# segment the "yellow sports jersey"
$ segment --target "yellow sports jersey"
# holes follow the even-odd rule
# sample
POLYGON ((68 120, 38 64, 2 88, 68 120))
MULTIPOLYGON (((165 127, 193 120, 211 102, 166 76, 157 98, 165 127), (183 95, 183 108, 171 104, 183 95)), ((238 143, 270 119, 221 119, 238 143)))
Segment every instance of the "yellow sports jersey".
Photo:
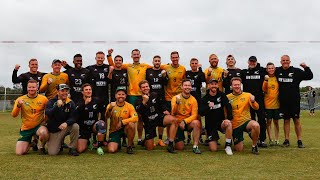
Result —
POLYGON ((208 69, 210 68, 206 68, 204 72, 205 74, 206 83, 208 84, 209 80, 213 78, 217 80, 218 80, 219 89, 222 93, 223 91, 223 82, 222 82, 224 69, 219 67, 215 67, 217 68, 212 68, 212 72, 208 75, 208 69))
POLYGON ((45 74, 43 77, 42 82, 40 87, 40 91, 41 93, 45 93, 45 96, 49 99, 51 99, 55 97, 56 94, 57 96, 57 88, 56 90, 57 85, 62 84, 69 84, 68 75, 65 73, 62 72, 58 75, 54 75, 51 73, 45 74), (53 80, 53 81, 49 86, 48 83, 47 84, 49 78, 52 78, 53 80))
POLYGON ((45 118, 45 107, 48 101, 48 100, 45 96, 38 94, 35 98, 31 98, 26 95, 20 96, 20 97, 16 99, 11 115, 14 117, 18 116, 21 109, 22 124, 21 127, 21 131, 28 130, 29 130, 35 127, 43 122, 45 118), (20 100, 22 99, 24 102, 20 108, 17 107, 19 99, 20 100))
POLYGON ((274 75, 273 77, 269 77, 268 81, 264 81, 263 83, 263 87, 262 88, 264 92, 264 98, 265 108, 268 109, 278 109, 280 108, 280 104, 278 96, 279 94, 279 87, 277 79, 274 75))
POLYGON ((110 133, 116 131, 116 127, 120 120, 121 122, 122 120, 123 125, 127 125, 129 122, 133 122, 134 123, 138 121, 138 115, 135 110, 133 106, 133 105, 129 104, 131 103, 125 102, 126 103, 122 106, 121 107, 117 105, 116 106, 112 108, 111 112, 109 111, 108 110, 110 106, 110 104, 108 104, 106 112, 106 117, 110 117, 110 133))
POLYGON ((163 68, 167 73, 168 78, 168 82, 164 89, 165 89, 165 100, 167 101, 171 101, 172 98, 176 95, 182 92, 181 86, 182 82, 186 75, 186 70, 184 66, 180 65, 178 67, 174 67, 171 65, 164 65, 163 68))
POLYGON ((183 120, 188 124, 197 119, 198 113, 198 106, 197 101, 191 94, 189 98, 184 98, 181 93, 172 98, 171 105, 172 109, 171 110, 171 114, 177 118, 179 123, 183 120), (180 99, 178 104, 177 102, 177 98, 180 99))
POLYGON ((251 103, 250 98, 251 94, 246 92, 243 92, 239 95, 235 95, 231 93, 227 95, 227 97, 232 107, 232 115, 233 113, 232 125, 233 129, 234 129, 240 126, 246 122, 246 121, 251 120, 250 109, 250 105, 253 109, 257 110, 259 109, 259 105, 256 101, 253 103, 251 103))

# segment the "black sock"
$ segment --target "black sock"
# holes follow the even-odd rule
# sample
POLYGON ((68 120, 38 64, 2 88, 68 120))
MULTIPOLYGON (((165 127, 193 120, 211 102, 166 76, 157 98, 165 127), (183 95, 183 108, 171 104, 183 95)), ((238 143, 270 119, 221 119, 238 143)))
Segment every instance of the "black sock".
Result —
POLYGON ((102 147, 103 145, 103 141, 98 141, 98 147, 102 147))
POLYGON ((160 135, 159 133, 159 139, 161 139, 162 141, 163 135, 162 134, 160 135))
POLYGON ((231 143, 226 142, 225 144, 225 148, 227 146, 229 146, 231 147, 231 143))
POLYGON ((188 135, 188 139, 191 139, 191 135, 188 135))
POLYGON ((173 145, 173 141, 169 141, 169 144, 170 146, 173 145))

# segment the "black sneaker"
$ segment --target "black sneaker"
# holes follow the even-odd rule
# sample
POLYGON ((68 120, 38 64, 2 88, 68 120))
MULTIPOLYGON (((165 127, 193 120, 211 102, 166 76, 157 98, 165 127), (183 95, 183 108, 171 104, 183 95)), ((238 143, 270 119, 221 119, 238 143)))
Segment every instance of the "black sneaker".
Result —
POLYGON ((69 155, 74 156, 79 156, 79 153, 75 150, 77 149, 71 149, 70 147, 69 151, 69 155))
POLYGON ((127 154, 134 154, 133 148, 130 146, 128 146, 127 149, 127 154))
POLYGON ((298 140, 297 144, 298 142, 298 148, 305 148, 305 147, 301 140, 298 140))
POLYGON ((199 142, 200 144, 204 144, 202 137, 201 139, 200 137, 199 142))
POLYGON ((171 144, 169 144, 167 148, 168 152, 173 153, 177 153, 177 152, 174 147, 173 143, 171 144))
POLYGON ((284 146, 282 147, 286 147, 290 146, 289 140, 287 139, 285 139, 285 140, 282 145, 284 146))
POLYGON ((39 154, 40 155, 46 155, 47 153, 45 149, 46 148, 40 148, 39 151, 40 149, 39 154))
POLYGON ((259 141, 261 142, 258 142, 257 146, 258 144, 258 147, 264 148, 267 148, 267 144, 263 141, 259 141))
POLYGON ((257 145, 253 147, 252 148, 252 153, 256 155, 260 154, 259 153, 258 146, 257 145))
POLYGON ((34 151, 38 151, 38 147, 37 143, 38 145, 38 140, 36 139, 35 138, 31 144, 32 150, 34 151))
POLYGON ((127 143, 125 139, 122 141, 122 147, 127 147, 127 143))
POLYGON ((142 140, 138 140, 138 144, 137 142, 138 145, 142 145, 142 140))

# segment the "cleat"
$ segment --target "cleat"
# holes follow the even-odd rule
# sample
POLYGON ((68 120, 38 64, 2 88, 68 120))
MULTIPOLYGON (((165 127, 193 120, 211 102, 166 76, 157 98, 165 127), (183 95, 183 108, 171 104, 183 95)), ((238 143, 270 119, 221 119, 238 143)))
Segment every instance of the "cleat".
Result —
POLYGON ((196 154, 201 154, 201 152, 198 146, 194 147, 193 148, 193 152, 196 154))
POLYGON ((275 142, 272 140, 269 141, 269 146, 275 146, 275 142))
POLYGON ((134 154, 133 148, 130 146, 128 146, 127 149, 126 153, 127 151, 127 154, 134 154))
POLYGON ((79 156, 79 154, 75 149, 71 149, 70 147, 69 151, 69 155, 74 156, 79 156))
POLYGON ((160 138, 157 143, 159 145, 162 147, 165 147, 166 145, 160 138))
POLYGON ((100 148, 97 148, 97 154, 100 155, 104 155, 104 151, 102 147, 98 147, 100 148))
POLYGON ((233 154, 232 150, 230 146, 226 146, 225 151, 227 155, 233 155, 233 154))
POLYGON ((199 142, 200 144, 204 144, 204 142, 202 138, 199 138, 199 142))
POLYGON ((274 145, 275 146, 279 146, 280 144, 278 140, 275 140, 274 145))
POLYGON ((69 148, 69 146, 65 143, 63 143, 62 148, 69 148))
POLYGON ((256 155, 260 154, 259 153, 258 146, 257 145, 253 147, 252 148, 252 153, 256 155))
POLYGON ((301 140, 298 140, 297 144, 298 142, 298 148, 305 148, 305 147, 301 140))
POLYGON ((167 148, 167 151, 170 153, 177 153, 177 152, 174 147, 173 142, 170 146, 170 143, 167 148))
POLYGON ((89 150, 93 150, 94 146, 93 148, 93 141, 89 140, 88 150, 89 148, 89 150))
POLYGON ((38 145, 38 140, 36 139, 35 138, 31 144, 32 150, 34 151, 38 151, 38 147, 37 143, 38 145))
POLYGON ((258 142, 257 146, 258 144, 258 147, 264 148, 267 148, 267 144, 263 141, 259 141, 261 142, 258 142))
POLYGON ((291 146, 290 145, 289 140, 287 139, 283 142, 282 146, 285 147, 291 146))

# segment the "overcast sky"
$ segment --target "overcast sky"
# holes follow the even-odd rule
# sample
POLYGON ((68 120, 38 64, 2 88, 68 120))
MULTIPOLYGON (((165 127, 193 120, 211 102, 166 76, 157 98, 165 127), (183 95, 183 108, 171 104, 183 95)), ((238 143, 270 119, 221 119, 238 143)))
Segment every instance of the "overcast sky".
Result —
POLYGON ((41 41, 41 43, 0 43, 0 85, 12 87, 11 76, 15 64, 21 64, 20 73, 28 71, 27 63, 30 58, 38 58, 40 66, 39 70, 45 72, 51 72, 50 64, 54 58, 67 59, 71 64, 74 53, 82 53, 84 60, 84 67, 95 63, 94 57, 96 52, 101 50, 106 52, 110 48, 115 49, 114 54, 121 54, 127 63, 131 63, 130 54, 132 49, 140 48, 142 56, 142 62, 151 62, 153 55, 161 55, 163 63, 168 63, 170 52, 176 50, 180 52, 181 62, 189 70, 189 61, 193 56, 199 59, 204 68, 208 66, 208 55, 215 52, 220 60, 219 66, 225 68, 225 59, 228 54, 233 54, 236 58, 238 68, 247 68, 247 60, 249 56, 255 55, 264 67, 269 60, 278 65, 282 54, 290 54, 293 66, 298 66, 302 62, 306 62, 314 72, 314 79, 303 83, 302 86, 310 85, 320 87, 320 73, 318 69, 320 65, 320 27, 319 23, 320 15, 320 1, 298 1, 292 0, 284 1, 258 1, 254 0, 250 1, 241 0, 227 1, 199 0, 195 1, 179 0, 163 0, 159 1, 143 0, 133 1, 115 0, 111 1, 95 0, 86 1, 76 0, 32 0, 0 0, 0 41, 41 41), (87 42, 79 43, 44 43, 48 41, 106 41, 106 43, 91 43, 87 42), (180 42, 183 41, 235 41, 230 43, 220 42, 180 42), (282 41, 271 43, 261 41, 282 41), (128 43, 111 41, 129 41, 128 43), (283 41, 298 41, 289 43, 283 41), (151 41, 149 42, 137 42, 135 41, 151 41), (246 41, 260 41, 255 43, 246 41))

